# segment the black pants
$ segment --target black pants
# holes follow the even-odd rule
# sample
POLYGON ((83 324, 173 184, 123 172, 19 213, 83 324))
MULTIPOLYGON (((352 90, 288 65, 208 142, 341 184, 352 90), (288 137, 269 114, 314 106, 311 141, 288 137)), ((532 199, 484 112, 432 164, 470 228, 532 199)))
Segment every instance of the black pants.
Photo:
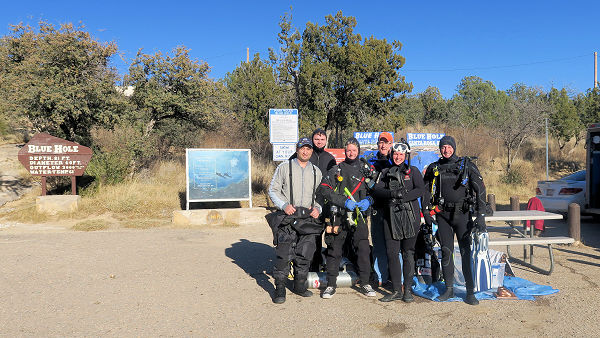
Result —
POLYGON ((295 273, 294 278, 296 291, 301 291, 305 288, 309 268, 315 249, 315 235, 299 235, 290 225, 279 228, 277 232, 277 245, 275 249, 276 255, 276 260, 273 273, 276 285, 284 285, 290 271, 290 262, 295 261, 295 273))
POLYGON ((315 235, 315 250, 310 267, 310 271, 315 272, 319 272, 322 262, 322 243, 323 239, 322 238, 322 234, 319 234, 315 235))
MULTIPOLYGON (((416 235, 412 237, 400 240, 394 240, 392 237, 390 227, 389 220, 385 220, 383 224, 384 229, 383 230, 385 238, 389 269, 394 291, 400 291, 402 283, 402 274, 404 278, 405 289, 410 288, 412 285, 415 268, 415 259, 414 261, 415 245, 417 239, 416 235), (399 256, 400 250, 402 250, 403 264, 401 268, 399 256)), ((415 225, 415 232, 418 232, 418 225, 415 225)))
POLYGON ((326 253, 327 279, 328 286, 337 287, 336 281, 339 274, 339 267, 343 252, 346 237, 350 235, 350 240, 353 248, 357 255, 357 265, 359 276, 359 283, 364 284, 369 283, 371 270, 370 249, 368 237, 368 226, 360 220, 356 228, 353 232, 346 223, 341 225, 339 234, 326 234, 326 239, 327 249, 326 253))
POLYGON ((453 286, 454 278, 454 262, 453 258, 454 246, 454 234, 456 234, 462 259, 462 269, 465 280, 467 290, 473 290, 474 286, 471 263, 470 252, 471 252, 470 245, 471 244, 470 229, 467 228, 467 224, 469 215, 460 211, 444 211, 437 214, 436 218, 438 222, 439 227, 436 235, 441 244, 442 254, 442 270, 446 286, 449 287, 453 286))

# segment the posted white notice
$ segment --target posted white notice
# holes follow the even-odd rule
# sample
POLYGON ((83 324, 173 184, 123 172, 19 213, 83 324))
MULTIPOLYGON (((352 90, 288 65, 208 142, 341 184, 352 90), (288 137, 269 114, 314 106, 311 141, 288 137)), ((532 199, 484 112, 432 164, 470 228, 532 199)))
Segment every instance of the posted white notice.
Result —
POLYGON ((269 109, 269 116, 270 138, 270 143, 296 143, 298 140, 298 109, 269 109))

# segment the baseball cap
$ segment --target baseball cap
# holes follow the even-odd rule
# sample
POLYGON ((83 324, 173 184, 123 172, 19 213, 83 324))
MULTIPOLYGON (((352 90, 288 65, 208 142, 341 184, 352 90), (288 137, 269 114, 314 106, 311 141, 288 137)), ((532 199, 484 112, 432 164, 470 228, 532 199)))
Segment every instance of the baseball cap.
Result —
POLYGON ((381 132, 379 135, 378 141, 379 140, 384 139, 388 142, 393 142, 393 138, 391 134, 388 132, 381 132))
POLYGON ((308 146, 311 148, 313 148, 313 144, 311 140, 310 139, 306 137, 301 137, 297 143, 296 148, 300 148, 304 146, 308 146))

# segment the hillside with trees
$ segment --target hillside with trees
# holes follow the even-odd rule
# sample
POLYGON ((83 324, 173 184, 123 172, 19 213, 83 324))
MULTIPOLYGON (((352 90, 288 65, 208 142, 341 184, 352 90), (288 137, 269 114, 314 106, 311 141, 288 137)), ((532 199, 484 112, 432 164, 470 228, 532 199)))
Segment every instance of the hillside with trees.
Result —
MULTIPOLYGON (((96 40, 83 25, 63 24, 58 27, 43 21, 36 27, 19 24, 12 26, 10 33, 0 39, 0 137, 4 140, 26 141, 35 133, 44 132, 91 147, 95 154, 86 172, 90 177, 84 187, 90 187, 90 195, 100 186, 127 181, 163 161, 182 161, 186 147, 219 147, 252 148, 256 162, 270 163, 271 151, 268 141, 268 108, 295 108, 299 109, 300 133, 306 135, 319 126, 328 132, 331 147, 340 146, 354 131, 443 132, 457 136, 460 154, 478 157, 484 172, 499 184, 531 186, 544 172, 542 136, 547 119, 551 140, 552 172, 578 169, 583 161, 582 142, 586 124, 600 121, 600 89, 589 89, 584 93, 575 93, 566 88, 552 88, 548 91, 518 83, 506 90, 500 90, 489 80, 467 75, 457 85, 455 95, 445 99, 436 87, 429 87, 421 93, 414 93, 410 78, 403 73, 402 43, 356 34, 357 19, 338 13, 326 17, 323 25, 308 22, 301 28, 293 26, 291 14, 283 15, 279 24, 278 46, 269 50, 269 55, 255 54, 249 62, 242 62, 222 79, 210 78, 210 64, 191 57, 186 46, 175 46, 172 51, 158 51, 151 55, 140 49, 125 74, 119 74, 110 62, 120 54, 116 43, 96 40)), ((256 192, 264 190, 264 183, 254 185, 256 192)))

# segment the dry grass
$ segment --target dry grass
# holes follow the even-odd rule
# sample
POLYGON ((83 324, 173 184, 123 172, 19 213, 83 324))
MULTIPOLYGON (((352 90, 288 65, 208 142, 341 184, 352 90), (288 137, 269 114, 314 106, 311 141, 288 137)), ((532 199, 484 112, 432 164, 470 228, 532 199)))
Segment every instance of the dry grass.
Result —
POLYGON ((52 216, 42 213, 38 213, 36 209, 36 198, 41 195, 41 188, 36 188, 19 199, 5 204, 2 208, 2 218, 11 221, 22 223, 44 223, 56 218, 58 216, 52 216))
POLYGON ((121 227, 125 228, 136 229, 148 229, 166 226, 170 225, 170 221, 163 219, 128 219, 130 220, 125 220, 121 222, 121 227))
POLYGON ((87 220, 76 223, 71 229, 77 231, 96 231, 109 229, 111 227, 110 224, 108 224, 106 220, 98 219, 89 219, 91 220, 87 220))
POLYGON ((185 196, 185 167, 177 162, 162 162, 146 174, 120 184, 99 187, 96 192, 82 199, 80 211, 83 214, 92 214, 108 212, 125 216, 129 218, 152 218, 161 219, 170 218, 173 210, 180 209, 182 196, 185 196))
POLYGON ((542 179, 539 172, 534 171, 534 164, 531 162, 517 159, 513 165, 514 169, 523 175, 524 182, 520 184, 507 184, 502 182, 502 179, 505 175, 504 164, 497 159, 490 165, 481 168, 482 173, 488 194, 495 194, 496 204, 509 204, 510 197, 514 196, 518 197, 521 202, 525 202, 530 198, 535 196, 535 190, 538 180, 542 179))
POLYGON ((254 158, 252 160, 252 194, 253 206, 259 207, 267 207, 271 206, 271 202, 268 196, 268 188, 276 167, 272 161, 264 162, 254 158))
MULTIPOLYGON (((92 231, 115 227, 146 229, 170 225, 172 212, 185 207, 185 167, 181 162, 171 161, 161 163, 130 180, 119 184, 99 187, 94 191, 83 192, 79 211, 72 214, 61 214, 54 216, 37 213, 35 206, 35 198, 41 194, 39 188, 20 199, 4 206, 0 215, 4 219, 25 223, 40 223, 66 219, 78 221, 72 229, 82 231, 92 231)), ((533 139, 523 145, 518 157, 513 164, 514 170, 522 174, 523 180, 522 184, 505 184, 502 180, 505 174, 506 159, 504 149, 490 136, 483 133, 467 133, 464 142, 462 130, 431 126, 411 128, 411 132, 443 132, 455 136, 459 155, 479 156, 477 163, 483 175, 488 193, 496 194, 496 204, 509 204, 510 196, 517 196, 522 203, 534 196, 537 180, 545 180, 545 138, 541 137, 533 139)), ((585 151, 581 143, 575 146, 573 141, 560 151, 556 142, 550 141, 550 179, 556 179, 585 166, 585 151)), ((275 169, 275 163, 269 160, 252 159, 252 177, 253 207, 271 207, 267 192, 269 184, 275 169)), ((248 207, 248 202, 241 202, 241 207, 248 207)), ((398 131, 402 136, 407 131, 398 131)), ((29 176, 31 180, 37 179, 29 176)))
MULTIPOLYGON (((487 192, 495 195, 497 204, 509 204, 512 196, 518 197, 521 203, 526 203, 530 198, 535 196, 535 191, 538 181, 546 180, 546 169, 545 138, 534 138, 523 145, 518 157, 513 163, 513 170, 522 174, 523 182, 519 184, 508 184, 501 182, 505 174, 506 160, 506 154, 500 150, 498 155, 487 161, 483 158, 478 163, 485 181, 487 192)), ((554 180, 574 172, 585 168, 585 150, 580 142, 576 147, 572 141, 561 152, 555 141, 550 141, 549 146, 549 160, 550 164, 549 179, 554 180)))
POLYGON ((8 135, 6 135, 0 136, 0 145, 8 144, 23 143, 24 143, 23 136, 24 135, 10 134, 8 135))
MULTIPOLYGON (((527 202, 529 198, 535 196, 535 189, 537 185, 537 181, 546 179, 546 171, 545 136, 533 137, 524 143, 519 151, 513 165, 514 170, 522 174, 523 180, 522 184, 507 184, 502 182, 507 164, 506 151, 503 145, 497 140, 493 138, 487 129, 481 128, 474 132, 470 131, 466 132, 459 128, 443 126, 427 125, 429 126, 411 126, 410 129, 400 130, 398 135, 404 135, 408 132, 431 133, 442 133, 453 136, 457 143, 457 152, 459 156, 465 155, 478 157, 477 164, 483 176, 487 188, 487 192, 495 195, 497 204, 509 204, 511 195, 519 198, 520 202, 527 202)), ((550 180, 557 179, 571 173, 585 168, 585 159, 586 153, 581 140, 576 146, 574 141, 569 142, 561 151, 556 140, 549 139, 549 159, 550 165, 549 176, 550 180)))

